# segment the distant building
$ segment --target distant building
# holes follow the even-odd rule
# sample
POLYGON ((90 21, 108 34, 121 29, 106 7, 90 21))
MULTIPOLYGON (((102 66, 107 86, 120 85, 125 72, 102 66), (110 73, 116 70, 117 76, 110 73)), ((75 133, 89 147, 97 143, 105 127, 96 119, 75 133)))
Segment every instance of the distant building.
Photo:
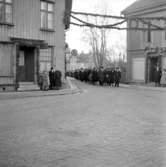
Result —
POLYGON ((64 77, 65 65, 64 61, 65 59, 65 29, 69 28, 69 17, 64 18, 66 9, 67 11, 71 11, 72 0, 0 0, 0 90, 10 90, 19 89, 23 85, 27 84, 37 85, 38 83, 39 73, 45 70, 48 71, 52 65, 61 71, 64 77))
POLYGON ((91 53, 86 53, 88 54, 82 53, 76 55, 68 54, 67 59, 67 71, 71 71, 79 69, 83 69, 92 68, 94 67, 93 59, 93 55, 92 57, 91 53))
MULTIPOLYGON (((162 69, 163 68, 166 67, 166 31, 133 31, 129 30, 128 32, 127 30, 127 80, 130 82, 154 82, 154 72, 156 64, 158 63, 162 69)), ((166 1, 164 0, 138 0, 121 12, 126 16, 152 17, 155 17, 166 16, 166 1)), ((166 26, 166 21, 156 20, 151 22, 157 25, 166 26)), ((144 27, 148 28, 146 24, 138 23, 141 24, 143 28, 144 27)), ((128 21, 128 27, 132 24, 137 24, 133 22, 129 23, 128 21)))

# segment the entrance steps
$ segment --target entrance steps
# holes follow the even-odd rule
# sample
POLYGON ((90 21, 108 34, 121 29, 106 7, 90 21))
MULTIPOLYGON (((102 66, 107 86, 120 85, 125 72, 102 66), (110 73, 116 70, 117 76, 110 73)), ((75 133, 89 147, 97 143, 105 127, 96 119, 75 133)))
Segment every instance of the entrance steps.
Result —
POLYGON ((19 82, 18 92, 19 91, 29 91, 36 90, 40 90, 39 86, 33 82, 19 82))

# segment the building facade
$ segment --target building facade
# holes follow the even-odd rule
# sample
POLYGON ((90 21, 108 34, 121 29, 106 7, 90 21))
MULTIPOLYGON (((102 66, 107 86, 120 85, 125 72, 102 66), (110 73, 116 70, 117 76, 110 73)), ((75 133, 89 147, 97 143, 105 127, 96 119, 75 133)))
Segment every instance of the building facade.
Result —
POLYGON ((48 71, 52 65, 53 66, 60 70, 64 77, 65 67, 65 31, 69 26, 69 18, 65 19, 64 20, 65 12, 71 10, 72 0, 0 0, 0 90, 17 90, 24 83, 32 83, 38 85, 39 73, 45 70, 48 71))
MULTIPOLYGON (((147 31, 147 30, 138 31, 134 30, 131 30, 127 31, 127 81, 130 82, 143 82, 145 83, 154 82, 155 78, 154 74, 155 68, 157 64, 159 65, 161 69, 166 68, 166 31, 164 30, 147 31)), ((122 15, 123 14, 128 17, 135 17, 133 16, 142 17, 161 17, 166 16, 166 1, 164 0, 139 0, 133 3, 133 4, 122 11, 122 15)), ((148 25, 141 22, 132 21, 127 23, 128 29, 132 24, 136 26, 139 24, 142 28, 147 28, 148 30, 148 25)), ((151 23, 157 26, 159 26, 166 27, 166 21, 164 20, 152 20, 151 23)))

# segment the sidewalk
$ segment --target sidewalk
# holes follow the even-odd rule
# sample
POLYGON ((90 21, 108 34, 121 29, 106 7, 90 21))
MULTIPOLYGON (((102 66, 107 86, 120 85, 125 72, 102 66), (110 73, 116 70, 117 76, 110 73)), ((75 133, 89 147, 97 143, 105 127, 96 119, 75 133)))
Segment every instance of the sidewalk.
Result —
POLYGON ((128 88, 139 89, 145 90, 158 91, 166 91, 166 87, 156 87, 153 85, 143 84, 145 85, 135 84, 131 83, 133 84, 120 84, 120 87, 128 88))
POLYGON ((54 90, 42 91, 20 91, 16 92, 18 91, 12 92, 0 92, 0 100, 14 99, 19 98, 35 97, 48 96, 50 96, 65 95, 72 94, 81 93, 81 90, 77 88, 77 86, 72 82, 72 78, 67 77, 66 80, 67 88, 58 90, 54 90))

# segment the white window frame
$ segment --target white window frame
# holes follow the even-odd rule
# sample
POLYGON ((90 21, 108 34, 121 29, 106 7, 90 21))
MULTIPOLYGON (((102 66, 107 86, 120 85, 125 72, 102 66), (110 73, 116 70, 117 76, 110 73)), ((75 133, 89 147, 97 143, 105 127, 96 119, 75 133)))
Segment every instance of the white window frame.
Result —
POLYGON ((40 17, 41 27, 40 25, 41 29, 52 30, 54 29, 54 15, 55 3, 53 2, 42 0, 41 0, 40 11, 40 17), (53 25, 49 26, 49 19, 48 17, 49 15, 52 16, 52 20, 51 24, 53 25), (42 14, 47 15, 44 17, 46 17, 44 21, 45 21, 45 24, 43 24, 42 19, 42 14), (42 8, 42 4, 44 4, 45 2, 46 8, 44 9, 42 8), (52 10, 49 10, 49 5, 50 5, 52 6, 52 10))
POLYGON ((3 24, 12 24, 13 22, 13 0, 0 0, 0 4, 2 5, 2 12, 1 10, 2 14, 2 20, 0 20, 0 23, 3 24), (11 9, 10 13, 11 11, 11 17, 9 22, 6 17, 7 17, 7 13, 6 9, 8 5, 11 9))

